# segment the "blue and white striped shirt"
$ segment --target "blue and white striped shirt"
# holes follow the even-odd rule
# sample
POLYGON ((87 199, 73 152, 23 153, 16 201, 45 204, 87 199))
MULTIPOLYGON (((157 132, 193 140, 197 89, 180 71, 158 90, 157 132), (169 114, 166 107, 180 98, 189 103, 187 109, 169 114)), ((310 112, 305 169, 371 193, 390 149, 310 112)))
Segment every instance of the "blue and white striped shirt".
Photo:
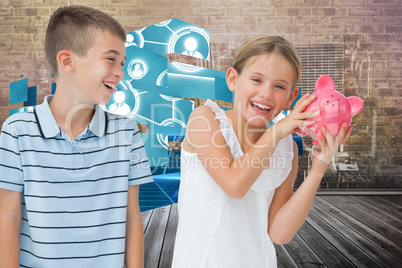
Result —
POLYGON ((0 188, 22 192, 22 220, 20 262, 22 267, 124 267, 126 213, 128 186, 151 182, 152 177, 143 143, 136 123, 124 117, 106 113, 98 107, 91 122, 85 131, 74 140, 70 139, 58 126, 49 107, 50 97, 46 97, 45 101, 33 111, 15 114, 7 119, 3 125, 0 140, 0 188))

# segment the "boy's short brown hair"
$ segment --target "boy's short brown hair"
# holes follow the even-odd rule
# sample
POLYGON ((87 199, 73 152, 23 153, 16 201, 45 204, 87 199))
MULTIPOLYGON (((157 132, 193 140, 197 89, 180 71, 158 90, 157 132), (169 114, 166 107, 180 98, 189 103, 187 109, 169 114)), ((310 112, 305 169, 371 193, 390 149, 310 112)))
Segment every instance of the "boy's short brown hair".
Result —
POLYGON ((275 53, 282 56, 290 63, 293 68, 295 72, 295 78, 293 82, 292 89, 297 86, 298 81, 301 74, 301 62, 297 52, 292 44, 284 38, 279 36, 259 36, 245 42, 237 49, 235 55, 233 64, 233 68, 240 74, 245 67, 249 60, 261 55, 275 53))
POLYGON ((96 31, 102 31, 107 32, 120 38, 124 41, 126 40, 126 36, 125 31, 118 21, 110 16, 98 10, 89 7, 81 6, 68 6, 57 9, 51 17, 46 31, 45 44, 45 50, 47 59, 55 77, 58 77, 58 71, 57 54, 62 50, 68 50, 80 56, 85 56, 88 50, 93 43, 96 35, 96 31))

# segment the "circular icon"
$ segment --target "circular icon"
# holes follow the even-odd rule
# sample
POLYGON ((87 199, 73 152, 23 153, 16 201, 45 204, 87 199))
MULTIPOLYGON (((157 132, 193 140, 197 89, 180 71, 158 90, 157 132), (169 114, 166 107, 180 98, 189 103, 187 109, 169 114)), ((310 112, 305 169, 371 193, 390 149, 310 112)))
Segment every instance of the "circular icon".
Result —
MULTIPOLYGON (((160 123, 161 126, 169 127, 173 127, 182 129, 182 130, 186 127, 185 123, 177 119, 171 118, 169 118, 160 123)), ((160 144, 166 149, 168 149, 168 136, 170 135, 164 134, 157 134, 157 139, 160 144)))
POLYGON ((181 98, 169 96, 167 95, 159 94, 162 98, 168 101, 176 101, 181 100, 181 98))
POLYGON ((118 83, 118 91, 114 92, 114 93, 110 99, 109 103, 105 105, 100 105, 104 110, 114 114, 122 115, 127 117, 131 117, 138 112, 139 104, 139 96, 136 90, 132 87, 130 83, 126 81, 118 83))
POLYGON ((126 34, 126 41, 125 45, 126 47, 131 46, 136 46, 142 48, 143 48, 144 44, 144 38, 142 34, 142 30, 138 30, 126 34))
POLYGON ((147 73, 147 69, 146 64, 141 61, 137 60, 134 60, 129 63, 127 68, 127 72, 131 78, 132 77, 134 79, 139 79, 143 78, 146 74, 147 73))
POLYGON ((164 27, 168 25, 168 24, 173 20, 171 19, 169 20, 155 24, 154 25, 158 27, 164 27))
POLYGON ((208 60, 209 58, 209 53, 210 49, 209 44, 209 37, 204 30, 193 27, 189 27, 183 29, 175 34, 170 41, 168 47, 168 53, 176 53, 192 55, 197 54, 200 58, 208 60))
POLYGON ((162 86, 166 87, 167 85, 167 70, 164 70, 158 77, 156 83, 157 84, 155 85, 162 86))
MULTIPOLYGON (((194 27, 189 27, 181 30, 174 35, 171 39, 168 46, 168 53, 178 53, 207 60, 209 60, 210 47, 209 46, 209 37, 205 31, 201 29, 194 27)), ((195 71, 200 69, 200 67, 174 62, 173 64, 179 68, 185 71, 195 71)))

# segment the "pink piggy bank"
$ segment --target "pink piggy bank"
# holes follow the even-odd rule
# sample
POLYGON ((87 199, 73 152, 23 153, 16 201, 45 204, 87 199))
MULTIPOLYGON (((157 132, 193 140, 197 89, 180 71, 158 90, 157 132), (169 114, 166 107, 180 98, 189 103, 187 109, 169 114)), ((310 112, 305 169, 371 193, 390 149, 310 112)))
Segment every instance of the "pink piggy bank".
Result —
POLYGON ((324 135, 321 131, 321 127, 325 126, 326 128, 333 137, 336 137, 342 124, 347 123, 349 128, 353 116, 361 112, 363 108, 364 104, 362 99, 355 96, 347 97, 347 98, 337 91, 336 92, 333 80, 328 75, 322 75, 317 80, 315 86, 315 94, 317 97, 304 111, 315 111, 320 110, 320 115, 316 117, 307 120, 312 120, 317 122, 310 126, 296 129, 297 134, 302 135, 310 135, 313 139, 313 143, 318 146, 320 145, 316 139, 317 135, 319 135, 325 139, 324 135))

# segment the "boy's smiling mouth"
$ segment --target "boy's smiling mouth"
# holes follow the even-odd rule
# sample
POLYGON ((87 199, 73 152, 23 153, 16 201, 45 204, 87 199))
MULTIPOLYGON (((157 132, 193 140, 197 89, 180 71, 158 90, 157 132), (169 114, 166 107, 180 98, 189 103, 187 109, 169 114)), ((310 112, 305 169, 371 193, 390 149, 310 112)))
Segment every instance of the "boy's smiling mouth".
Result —
POLYGON ((251 101, 250 102, 252 107, 256 110, 261 113, 268 113, 271 109, 271 107, 269 107, 263 104, 257 102, 251 101))

